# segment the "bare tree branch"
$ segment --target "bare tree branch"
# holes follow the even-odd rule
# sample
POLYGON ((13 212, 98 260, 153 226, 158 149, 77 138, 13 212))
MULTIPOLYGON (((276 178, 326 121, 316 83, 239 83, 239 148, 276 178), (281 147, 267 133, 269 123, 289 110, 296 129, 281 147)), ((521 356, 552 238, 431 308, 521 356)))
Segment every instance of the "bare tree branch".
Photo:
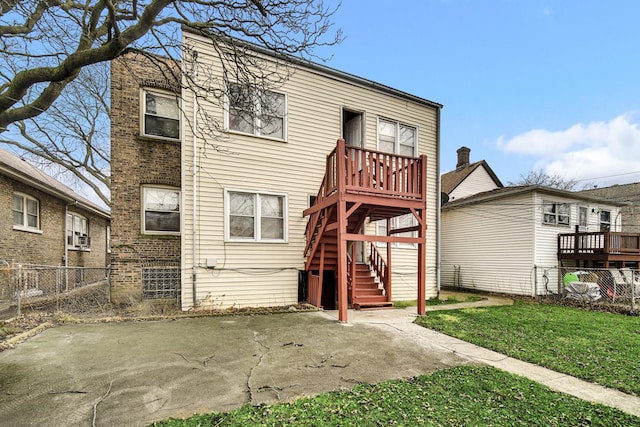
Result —
POLYGON ((508 182, 508 185, 538 185, 569 191, 573 190, 577 186, 578 181, 574 179, 567 179, 566 177, 559 174, 549 174, 541 169, 529 171, 526 175, 521 173, 519 181, 513 182, 508 182))

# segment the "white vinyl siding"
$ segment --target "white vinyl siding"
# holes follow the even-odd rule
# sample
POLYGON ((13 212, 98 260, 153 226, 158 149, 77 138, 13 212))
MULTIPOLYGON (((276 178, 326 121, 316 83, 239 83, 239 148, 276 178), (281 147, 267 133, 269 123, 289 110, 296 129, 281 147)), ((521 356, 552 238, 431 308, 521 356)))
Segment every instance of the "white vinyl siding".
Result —
POLYGON ((530 275, 533 267, 534 243, 533 205, 534 201, 532 194, 525 194, 472 205, 456 207, 442 212, 441 274, 442 286, 460 286, 467 289, 482 291, 527 295, 533 295, 533 284, 530 275))
MULTIPOLYGON (((230 154, 204 153, 205 140, 197 137, 196 218, 193 218, 193 135, 185 134, 182 153, 182 175, 184 208, 182 251, 182 302, 184 310, 190 308, 193 300, 191 267, 197 265, 195 304, 219 307, 242 306, 261 306, 295 304, 298 296, 298 274, 304 267, 305 228, 308 218, 301 215, 309 202, 309 195, 317 194, 325 172, 326 156, 335 148, 337 139, 341 136, 341 120, 343 108, 363 112, 363 138, 369 150, 377 150, 378 117, 391 117, 416 126, 417 154, 427 155, 427 271, 426 275, 427 297, 436 296, 436 207, 440 195, 436 193, 438 174, 436 159, 437 109, 371 89, 299 66, 287 82, 278 91, 286 94, 286 145, 277 140, 257 139, 255 135, 233 132, 228 133, 228 141, 217 141, 221 150, 227 150, 230 154), (287 194, 286 227, 288 237, 286 243, 225 241, 224 189, 244 189, 287 194), (204 270, 207 258, 216 258, 218 264, 214 270, 204 270), (192 236, 196 238, 194 254, 192 236)), ((417 296, 416 249, 397 248, 393 253, 394 274, 393 300, 415 300, 417 296)), ((187 43, 195 44, 199 52, 198 60, 216 73, 214 51, 203 43, 204 39, 186 32, 187 43)), ((203 105, 212 120, 224 121, 224 109, 217 105, 203 105)), ((185 116, 193 116, 193 96, 187 92, 184 102, 185 116)), ((366 233, 375 235, 375 224, 366 223, 366 233)))
POLYGON ((449 200, 453 201, 459 199, 472 195, 499 188, 493 179, 483 166, 478 167, 461 182, 449 195, 449 200))
POLYGON ((180 110, 178 98, 173 94, 162 92, 155 90, 143 89, 141 93, 142 98, 141 105, 141 113, 142 117, 141 124, 142 128, 141 131, 142 135, 151 137, 176 140, 180 140, 180 110))

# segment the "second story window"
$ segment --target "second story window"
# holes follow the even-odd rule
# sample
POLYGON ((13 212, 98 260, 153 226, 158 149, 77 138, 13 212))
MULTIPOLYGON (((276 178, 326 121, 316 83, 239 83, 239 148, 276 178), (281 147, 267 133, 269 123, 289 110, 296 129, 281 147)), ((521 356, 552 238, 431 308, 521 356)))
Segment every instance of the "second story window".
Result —
POLYGON ((178 140, 180 139, 180 111, 177 97, 171 94, 148 90, 143 90, 142 109, 142 134, 145 136, 178 140))
POLYGON ((378 121, 378 147, 379 151, 393 153, 405 156, 415 156, 417 153, 417 128, 397 122, 380 118, 378 121))
POLYGON ((555 225, 570 226, 570 211, 569 204, 565 203, 547 202, 545 201, 543 204, 543 223, 549 225, 555 225))
POLYGON ((599 220, 600 227, 600 231, 603 232, 609 232, 611 229, 611 212, 608 210, 600 210, 600 215, 599 213, 600 221, 599 220))
POLYGON ((67 246, 71 249, 88 249, 90 246, 90 241, 88 233, 88 221, 86 218, 76 214, 68 213, 66 217, 66 226, 67 246))
POLYGON ((165 188, 143 187, 143 232, 147 234, 180 234, 180 217, 181 213, 180 206, 180 193, 177 189, 165 188))
POLYGON ((14 229, 19 229, 29 231, 40 231, 39 201, 27 195, 18 193, 13 193, 13 221, 14 229))
POLYGON ((228 130, 258 136, 282 140, 286 140, 286 95, 269 91, 261 91, 254 88, 231 83, 228 87, 228 102, 226 126, 228 130))

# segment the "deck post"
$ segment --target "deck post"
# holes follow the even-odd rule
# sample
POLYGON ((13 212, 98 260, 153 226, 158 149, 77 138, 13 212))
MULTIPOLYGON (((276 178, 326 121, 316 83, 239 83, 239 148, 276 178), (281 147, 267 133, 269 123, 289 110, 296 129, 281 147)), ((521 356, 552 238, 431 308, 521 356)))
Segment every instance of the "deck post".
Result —
POLYGON ((420 211, 421 222, 420 220, 419 235, 420 241, 418 244, 418 268, 417 270, 418 278, 417 311, 418 315, 424 315, 426 311, 426 246, 425 242, 426 232, 426 210, 422 209, 420 211))
MULTIPOLYGON (((392 293, 392 243, 388 241, 386 246, 387 252, 387 265, 385 275, 386 273, 386 284, 384 284, 386 293, 387 301, 391 303, 392 293)), ((391 235, 390 230, 391 232, 391 219, 387 217, 387 236, 391 235)))
POLYGON ((338 191, 337 214, 337 259, 338 301, 338 317, 340 322, 347 322, 348 295, 347 290, 347 242, 346 238, 347 228, 346 203, 345 199, 346 175, 346 169, 345 140, 341 138, 337 140, 336 159, 336 163, 337 169, 336 174, 338 191))

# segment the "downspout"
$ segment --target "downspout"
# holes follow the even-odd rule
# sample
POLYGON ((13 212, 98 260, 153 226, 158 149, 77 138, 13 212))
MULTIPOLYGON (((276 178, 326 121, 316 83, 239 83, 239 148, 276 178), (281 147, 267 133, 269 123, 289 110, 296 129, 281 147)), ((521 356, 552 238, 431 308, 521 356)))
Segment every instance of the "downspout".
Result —
POLYGON ((441 252, 440 248, 441 240, 441 190, 440 167, 440 145, 441 141, 440 130, 440 122, 441 108, 437 108, 436 113, 436 192, 436 204, 437 208, 436 215, 436 277, 437 293, 436 297, 439 298, 441 286, 440 273, 440 260, 441 252))
MULTIPOLYGON (((197 96, 194 90, 193 93, 192 130, 192 190, 193 194, 192 207, 192 307, 196 307, 196 284, 197 272, 196 261, 197 233, 196 229, 197 201, 197 125, 197 96)), ((198 54, 197 51, 193 51, 192 55, 193 63, 193 80, 197 80, 197 73, 198 69, 197 58, 198 54)))
POLYGON ((65 204, 65 213, 63 221, 64 225, 64 239, 63 237, 64 245, 64 262, 65 272, 68 265, 68 252, 67 231, 67 222, 68 208, 68 204, 65 204))

